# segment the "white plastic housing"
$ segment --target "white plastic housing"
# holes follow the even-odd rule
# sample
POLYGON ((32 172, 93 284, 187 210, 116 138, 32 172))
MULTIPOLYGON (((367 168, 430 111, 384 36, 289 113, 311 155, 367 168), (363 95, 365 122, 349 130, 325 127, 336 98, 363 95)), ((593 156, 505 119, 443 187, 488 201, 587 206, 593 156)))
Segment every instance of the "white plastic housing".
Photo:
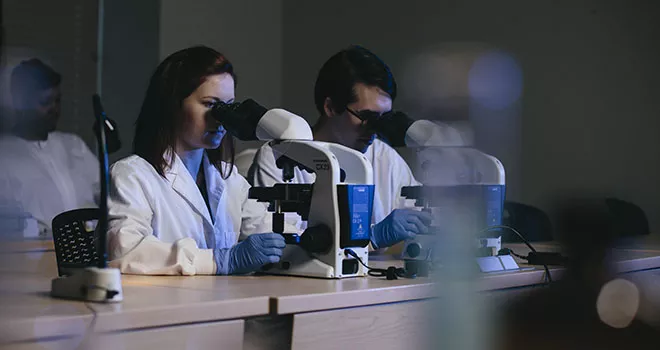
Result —
POLYGON ((406 130, 405 141, 407 147, 426 147, 430 146, 443 147, 459 147, 468 145, 468 143, 461 134, 458 129, 455 128, 443 123, 438 123, 426 120, 417 120, 406 130))
POLYGON ((70 276, 59 277, 52 280, 51 289, 51 296, 58 298, 71 299, 95 302, 119 302, 123 300, 123 292, 121 282, 121 274, 118 268, 104 268, 90 267, 76 271, 70 276), (112 291, 113 295, 109 297, 108 291, 112 291))
POLYGON ((257 126, 256 135, 258 139, 263 141, 278 140, 313 140, 313 136, 311 128, 305 119, 290 112, 283 109, 271 109, 265 113, 259 121, 257 126))

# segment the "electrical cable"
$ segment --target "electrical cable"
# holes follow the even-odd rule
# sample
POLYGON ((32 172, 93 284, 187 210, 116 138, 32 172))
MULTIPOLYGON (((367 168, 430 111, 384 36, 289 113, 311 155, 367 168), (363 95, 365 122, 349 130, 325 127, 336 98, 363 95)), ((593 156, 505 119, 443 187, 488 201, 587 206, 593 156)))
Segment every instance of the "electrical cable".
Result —
POLYGON ((348 248, 344 250, 345 254, 355 258, 368 270, 368 275, 374 277, 386 277, 387 280, 395 280, 399 278, 408 277, 413 278, 416 276, 409 276, 404 268, 398 268, 394 266, 391 266, 386 269, 370 267, 364 263, 360 257, 351 249, 348 248))
MULTIPOLYGON (((521 233, 514 228, 509 226, 503 225, 493 225, 495 226, 490 226, 481 232, 486 232, 491 231, 495 229, 505 229, 510 231, 517 235, 530 250, 535 253, 538 253, 534 247, 530 243, 521 233)), ((547 284, 552 283, 552 278, 547 264, 543 264, 545 271, 545 278, 547 284)), ((514 255, 522 259, 528 260, 520 255, 514 253, 514 255)), ((512 252, 514 251, 508 249, 512 252)))
POLYGON ((503 248, 497 253, 503 252, 504 255, 509 254, 519 258, 523 260, 527 260, 527 257, 516 253, 511 249, 509 248, 503 248))
MULTIPOLYGON (((368 275, 374 277, 385 277, 389 280, 397 279, 400 277, 404 277, 415 278, 416 276, 407 273, 406 269, 393 266, 391 266, 386 269, 371 267, 365 264, 359 256, 351 249, 348 248, 344 250, 345 254, 354 258, 368 270, 368 275)), ((531 251, 536 254, 539 253, 531 244, 519 231, 512 227, 503 225, 493 225, 481 231, 482 233, 498 229, 503 229, 508 230, 516 234, 531 251)), ((553 281, 547 264, 542 264, 545 271, 545 281, 548 285, 553 281)), ((508 253, 523 260, 528 260, 528 257, 516 253, 512 250, 508 248, 503 249, 508 253)))
POLYGON ((82 349, 89 349, 91 348, 88 343, 90 339, 90 335, 94 333, 94 330, 98 315, 95 309, 86 302, 84 304, 87 309, 90 310, 93 316, 83 335, 83 337, 80 343, 76 348, 77 350, 82 349))

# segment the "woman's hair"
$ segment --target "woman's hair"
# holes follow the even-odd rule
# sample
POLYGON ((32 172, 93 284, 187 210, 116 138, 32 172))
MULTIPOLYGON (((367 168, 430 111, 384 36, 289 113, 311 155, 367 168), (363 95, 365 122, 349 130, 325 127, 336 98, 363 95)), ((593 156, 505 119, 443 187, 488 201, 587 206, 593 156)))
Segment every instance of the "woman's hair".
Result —
MULTIPOLYGON (((183 115, 181 112, 183 101, 195 91, 210 76, 226 73, 231 75, 236 85, 237 79, 232 65, 224 55, 208 47, 198 46, 181 50, 170 55, 158 66, 151 78, 136 124, 136 129, 133 144, 135 153, 149 162, 161 176, 165 176, 165 169, 172 164, 174 157, 173 149, 177 140, 178 132, 181 128, 183 115), (164 158, 164 154, 169 150, 173 151, 168 153, 169 159, 164 158)), ((227 133, 218 148, 206 150, 209 160, 220 172, 224 179, 229 177, 233 168, 235 153, 233 137, 227 133), (222 167, 222 161, 229 162, 229 167, 222 167)))

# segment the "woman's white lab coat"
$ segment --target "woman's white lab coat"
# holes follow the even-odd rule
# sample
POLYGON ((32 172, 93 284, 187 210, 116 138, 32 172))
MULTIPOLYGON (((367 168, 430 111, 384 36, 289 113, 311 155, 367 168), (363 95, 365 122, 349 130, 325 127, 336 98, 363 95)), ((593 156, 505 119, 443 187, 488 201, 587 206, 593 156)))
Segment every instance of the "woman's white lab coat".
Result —
MULTIPOLYGON (((141 157, 134 155, 117 162, 111 167, 111 182, 109 204, 108 252, 111 266, 119 268, 122 273, 182 275, 215 274, 216 270, 213 254, 213 248, 229 248, 236 244, 240 234, 272 232, 271 216, 267 211, 267 205, 248 198, 249 183, 234 169, 229 178, 223 179, 220 173, 209 161, 205 153, 203 163, 212 218, 195 181, 178 156, 175 156, 172 166, 165 171, 165 178, 158 174, 153 166, 141 157)), ((228 170, 230 166, 223 163, 228 170)))

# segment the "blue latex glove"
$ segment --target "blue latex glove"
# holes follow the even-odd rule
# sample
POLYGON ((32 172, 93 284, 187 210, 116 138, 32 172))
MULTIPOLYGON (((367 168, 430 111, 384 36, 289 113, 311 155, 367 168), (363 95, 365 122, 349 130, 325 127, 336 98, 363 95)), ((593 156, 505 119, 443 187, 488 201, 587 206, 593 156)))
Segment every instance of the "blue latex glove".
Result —
POLYGON ((395 209, 384 219, 373 227, 371 240, 372 246, 376 249, 388 247, 404 240, 414 238, 416 234, 423 234, 428 233, 429 227, 432 221, 432 217, 430 213, 411 209, 395 209))
POLYGON ((217 268, 217 274, 241 274, 255 271, 267 264, 279 262, 282 255, 282 251, 286 244, 284 238, 281 234, 271 233, 265 233, 250 235, 244 240, 231 248, 217 249, 213 252, 217 268))

